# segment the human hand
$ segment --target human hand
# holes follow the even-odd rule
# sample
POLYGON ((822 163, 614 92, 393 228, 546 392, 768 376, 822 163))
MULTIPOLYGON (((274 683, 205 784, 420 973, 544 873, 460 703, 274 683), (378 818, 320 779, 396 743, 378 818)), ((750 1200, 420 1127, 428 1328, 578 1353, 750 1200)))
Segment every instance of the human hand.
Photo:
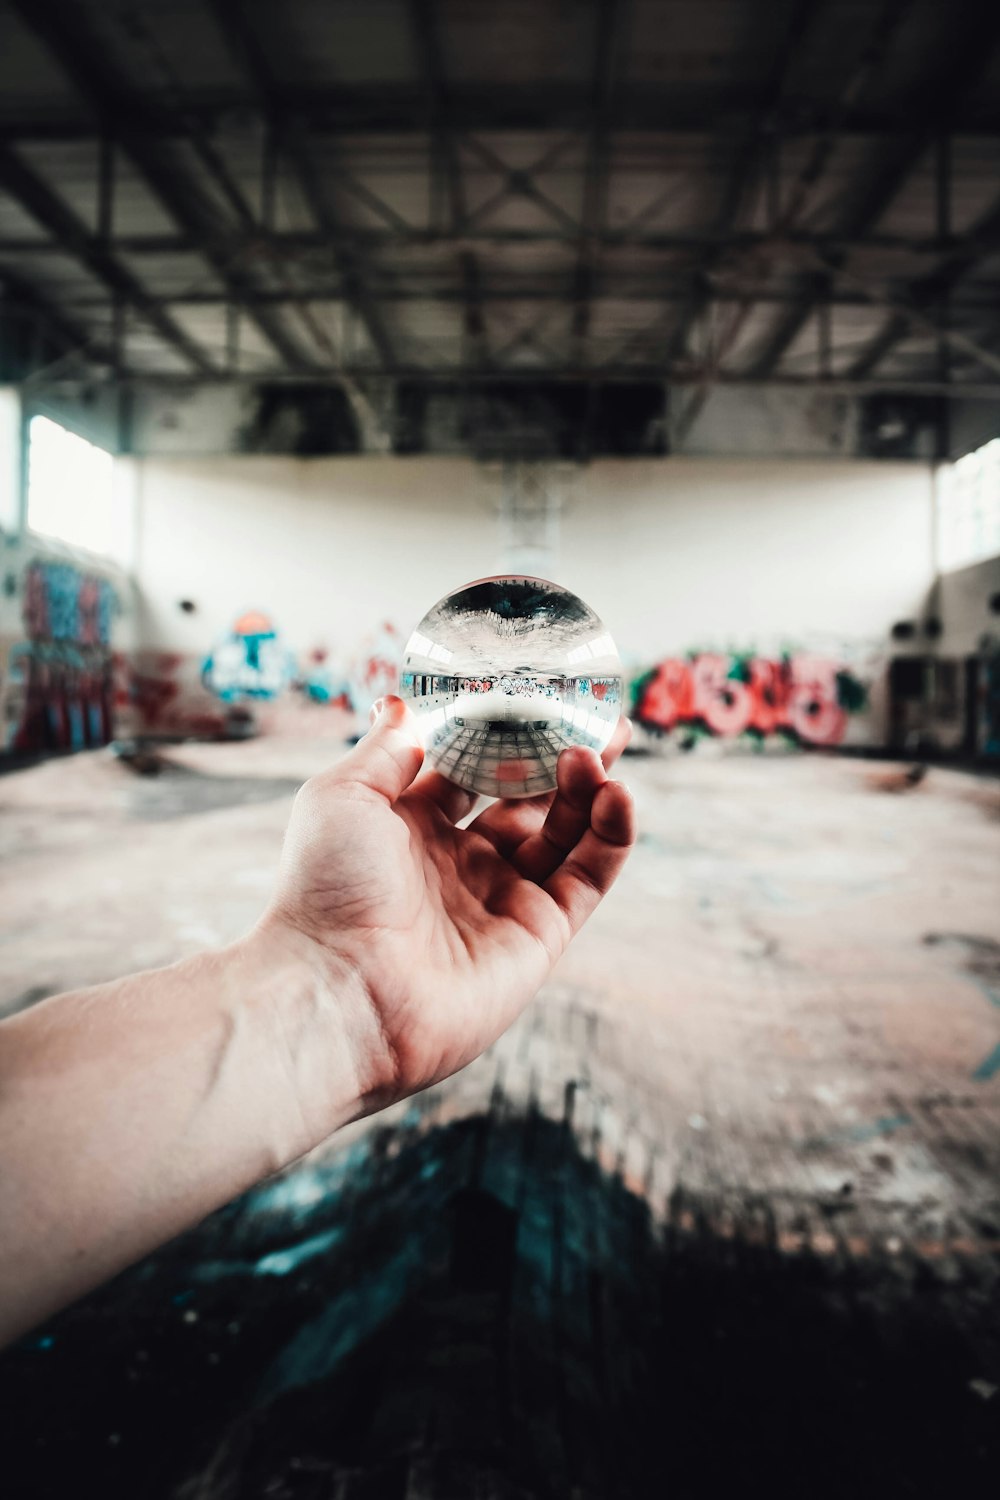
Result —
POLYGON ((329 976, 329 1005, 334 1011, 346 989, 360 1005, 339 1035, 348 1040, 365 1107, 377 1107, 447 1077, 483 1052, 519 1014, 621 871, 636 836, 631 794, 605 773, 629 740, 630 724, 622 718, 603 760, 582 747, 565 750, 559 759, 557 792, 539 798, 490 804, 466 829, 455 826, 472 811, 477 798, 430 769, 421 770, 423 754, 414 719, 401 698, 385 697, 369 734, 337 765, 306 783, 296 799, 284 847, 277 894, 257 933, 269 943, 305 945, 312 968, 329 976))
MULTIPOLYGON (((634 837, 632 801, 591 752, 575 749, 562 753, 555 796, 488 806, 466 830, 455 826, 473 810, 475 798, 427 769, 413 720, 401 699, 390 696, 366 738, 333 768, 305 785, 295 801, 273 904, 253 932, 227 948, 42 1002, 0 1023, 0 1149, 7 1233, 0 1262, 0 1342, 17 1334, 317 1145, 343 1124, 452 1073, 485 1049, 515 1018, 619 873, 634 837)), ((605 758, 610 763, 623 748, 630 726, 623 720, 605 758)))

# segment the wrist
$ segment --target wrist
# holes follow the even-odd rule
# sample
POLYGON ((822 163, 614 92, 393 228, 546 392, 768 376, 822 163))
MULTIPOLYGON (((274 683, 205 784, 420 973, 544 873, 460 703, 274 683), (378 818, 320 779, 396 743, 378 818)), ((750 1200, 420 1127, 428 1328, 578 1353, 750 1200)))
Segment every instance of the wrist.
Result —
POLYGON ((292 1117, 298 1121, 306 1151, 351 1120, 385 1107, 397 1097, 395 1061, 387 1044, 359 964, 274 917, 268 915, 231 951, 243 994, 250 995, 254 1018, 274 1065, 292 1117))

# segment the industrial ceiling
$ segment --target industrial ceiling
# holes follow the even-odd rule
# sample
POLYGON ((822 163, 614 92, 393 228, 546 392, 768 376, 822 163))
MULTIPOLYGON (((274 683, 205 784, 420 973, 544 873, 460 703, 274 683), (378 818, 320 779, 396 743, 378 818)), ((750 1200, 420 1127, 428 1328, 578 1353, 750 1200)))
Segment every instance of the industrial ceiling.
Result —
POLYGON ((561 383, 585 393, 652 382, 685 391, 692 412, 716 384, 766 383, 931 398, 1000 393, 1000 4, 950 0, 296 0, 0 0, 0 375, 11 381, 90 373, 113 382, 294 382, 402 392, 561 383))

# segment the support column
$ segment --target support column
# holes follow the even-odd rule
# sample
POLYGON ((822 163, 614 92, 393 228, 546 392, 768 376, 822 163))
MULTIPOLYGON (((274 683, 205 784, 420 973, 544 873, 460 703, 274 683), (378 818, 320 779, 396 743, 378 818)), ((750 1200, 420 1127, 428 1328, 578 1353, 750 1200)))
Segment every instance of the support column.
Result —
POLYGON ((13 385, 0 385, 0 528, 7 538, 19 536, 26 526, 27 512, 27 436, 21 387, 13 385))

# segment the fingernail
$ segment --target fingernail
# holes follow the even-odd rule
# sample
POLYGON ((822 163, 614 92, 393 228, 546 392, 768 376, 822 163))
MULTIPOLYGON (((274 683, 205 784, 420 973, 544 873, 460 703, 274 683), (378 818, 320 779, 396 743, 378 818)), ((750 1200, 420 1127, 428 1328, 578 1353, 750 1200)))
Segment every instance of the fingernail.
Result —
POLYGON ((369 722, 373 727, 381 715, 384 707, 384 698, 380 696, 372 705, 369 712, 369 722))

